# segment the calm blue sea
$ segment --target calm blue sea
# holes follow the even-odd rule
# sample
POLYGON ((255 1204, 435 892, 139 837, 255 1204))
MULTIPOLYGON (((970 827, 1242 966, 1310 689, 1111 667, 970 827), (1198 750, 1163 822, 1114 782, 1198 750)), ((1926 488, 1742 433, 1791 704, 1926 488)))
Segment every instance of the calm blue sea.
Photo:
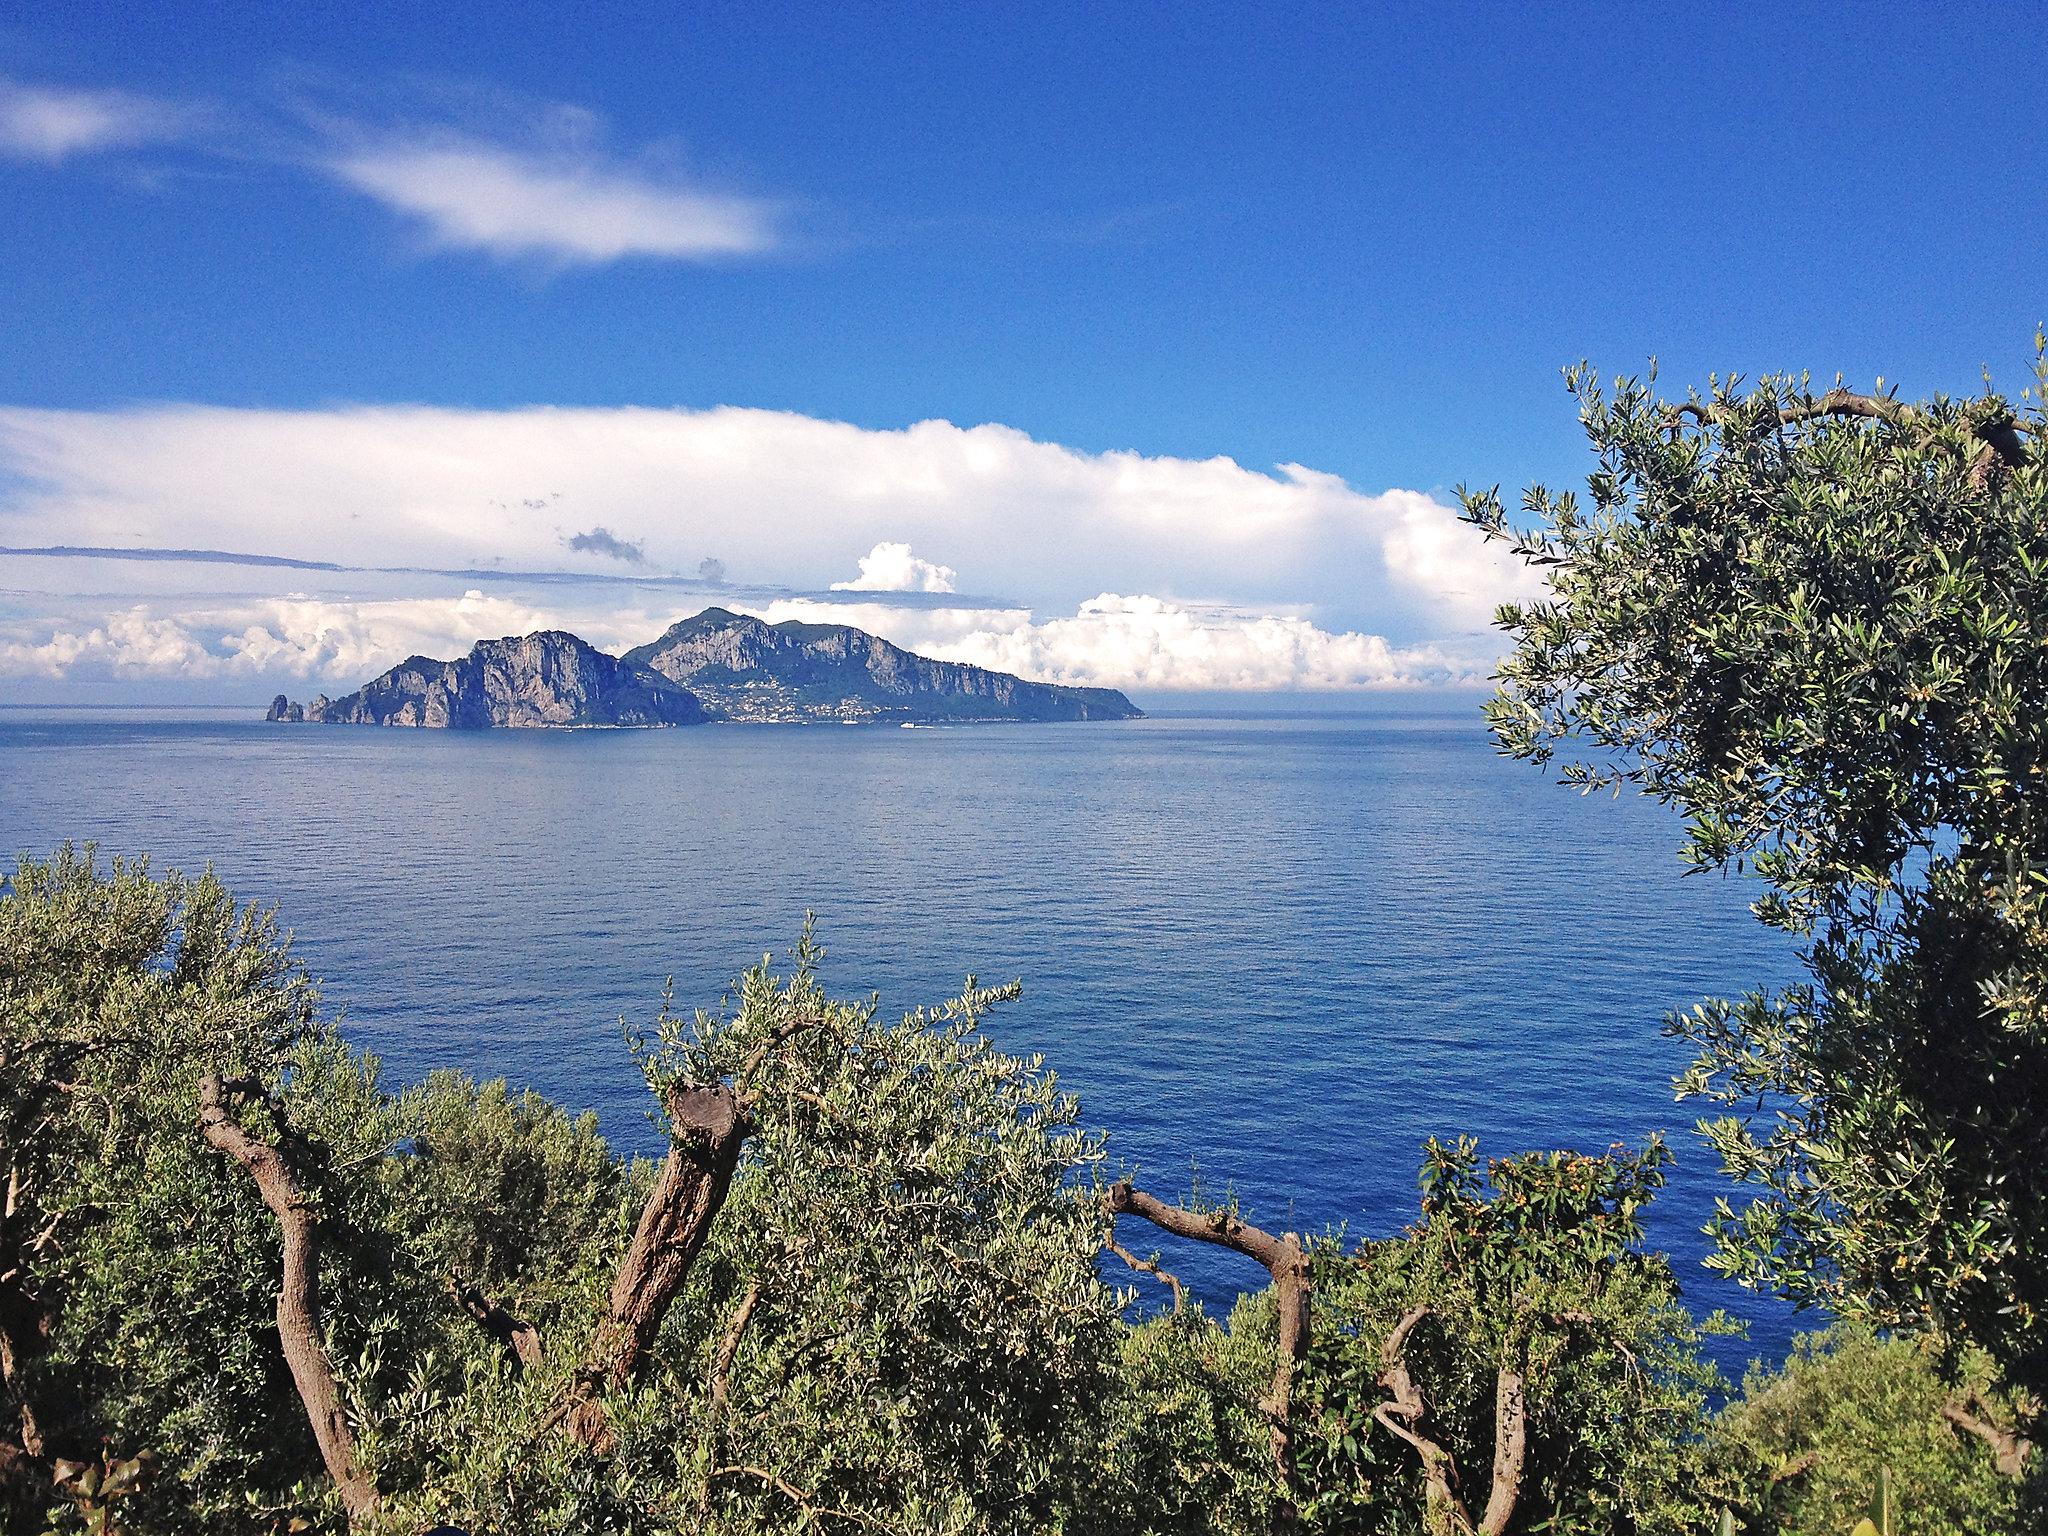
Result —
MULTIPOLYGON (((241 896, 277 902, 351 1035, 404 1080, 445 1064, 532 1085, 570 1106, 595 1108, 618 1145, 657 1149, 619 1018, 651 1019, 669 974, 681 1003, 717 1006, 730 978, 817 914, 830 984, 897 1009, 945 997, 967 972, 1026 987, 992 1029, 1006 1049, 1042 1053, 1157 1192, 1234 1188, 1256 1221, 1385 1234, 1413 1215, 1418 1144, 1427 1136, 1475 1132, 1488 1152, 1607 1144, 1669 1129, 1680 1160, 1655 1224, 1699 1309, 1722 1304, 1753 1319, 1752 1337, 1722 1358, 1781 1355, 1793 1320, 1705 1274, 1698 1230, 1720 1181, 1668 1086, 1682 1052, 1658 1033, 1661 1014, 1703 994, 1789 979, 1790 951, 1749 916, 1741 882, 1681 877, 1674 820, 1641 800, 1584 799, 1493 753, 1477 717, 1155 718, 1128 724, 907 729, 777 728, 471 734, 264 726, 255 711, 0 710, 0 848, 44 853, 67 837, 193 870, 210 860, 241 896)), ((1212 1301, 1264 1276, 1207 1250, 1172 1258, 1212 1301)))

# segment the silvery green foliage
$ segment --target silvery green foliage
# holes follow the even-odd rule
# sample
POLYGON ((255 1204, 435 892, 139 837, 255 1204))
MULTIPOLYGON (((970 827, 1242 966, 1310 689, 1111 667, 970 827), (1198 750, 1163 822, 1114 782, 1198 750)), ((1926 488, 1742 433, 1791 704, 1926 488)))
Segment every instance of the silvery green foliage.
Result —
POLYGON ((1635 786, 1686 816, 1685 860, 1696 870, 1733 868, 1761 878, 1756 915, 1798 937, 1811 978, 1781 994, 1710 1001, 1668 1023, 1698 1054, 1679 1091, 1726 1108, 1703 1127, 1730 1174, 1754 1190, 1748 1202, 1724 1201, 1713 1225, 1719 1269, 1741 1280, 1887 1327, 1924 1327, 1986 1346, 2023 1382, 2048 1374, 2048 833, 2048 441, 2038 399, 2017 409, 1998 396, 1908 404, 1881 395, 1834 415, 1802 379, 1773 377, 1667 407, 1648 384, 1625 380, 1608 395, 1584 368, 1569 378, 1598 459, 1589 501, 1532 488, 1514 527, 1494 492, 1466 495, 1466 516, 1549 574, 1545 596, 1499 614, 1514 642, 1488 715, 1505 751, 1561 770, 1579 788, 1635 786))
POLYGON ((1103 1151, 1039 1061, 1002 1055, 980 1033, 986 1011, 1015 992, 969 986, 946 1006, 885 1022, 872 1004, 830 999, 816 980, 817 951, 806 936, 786 977, 763 966, 747 974, 727 1011, 686 1018, 668 1009, 634 1045, 657 1097, 676 1084, 736 1086, 755 1125, 740 1172, 687 1287, 671 1310, 648 1380, 610 1403, 619 1449, 602 1464, 537 1428, 560 1381, 552 1370, 513 1389, 490 1368, 428 1379, 371 1437, 387 1463, 440 1460, 407 1511, 495 1529, 517 1516, 523 1530, 678 1529, 708 1519, 715 1529, 781 1531, 823 1521, 914 1533, 1059 1528, 1096 1492, 1098 1451, 1121 1335, 1117 1297, 1095 1273, 1100 1232, 1087 1177, 1103 1151), (720 1386, 719 1359, 741 1308, 747 1313, 720 1386))
MULTIPOLYGON (((735 1182, 636 1388, 607 1398, 615 1450, 593 1455, 563 1433, 563 1406, 654 1173, 611 1153, 594 1126, 532 1095, 442 1072, 395 1098, 339 1039, 269 914, 238 907, 219 885, 65 854, 21 869, 0 904, 0 1144, 18 1188, 7 1224, 10 1323, 29 1304, 48 1315, 47 1344, 19 1367, 0 1428, 15 1439, 27 1402, 83 1470, 3 1509, 7 1534, 91 1530, 109 1506, 86 1487, 120 1484, 116 1527, 135 1536, 338 1529, 339 1514, 281 1359, 274 1324, 279 1234, 248 1178, 196 1135, 196 1081, 204 1070, 257 1076, 277 1107, 245 1102, 250 1134, 284 1145, 321 1214, 323 1323, 361 1458, 384 1496, 373 1530, 410 1536, 437 1523, 534 1536, 855 1528, 900 1533, 1263 1533, 1283 1492, 1257 1403, 1274 1369, 1271 1293, 1248 1294, 1221 1328, 1198 1309, 1133 1325, 1099 1271, 1101 1142, 1038 1060, 1004 1055, 982 1033, 989 1011, 1015 991, 975 985, 944 1006, 897 1019, 824 992, 808 934, 783 974, 763 962, 717 1014, 663 1012, 632 1044, 657 1104, 672 1088, 722 1086, 739 1096, 752 1129, 735 1182), (541 1332, 545 1358, 521 1370, 449 1290, 455 1274, 541 1332)), ((1456 1155, 1438 1159, 1445 1232, 1489 1232, 1488 1263, 1607 1262, 1654 1181, 1572 1184, 1602 1160, 1568 1160, 1517 1184, 1516 1220, 1469 1191, 1456 1155)), ((1666 1421, 1638 1410, 1623 1435, 1612 1415, 1668 1399, 1619 1393, 1587 1358, 1568 1362, 1544 1436, 1615 1439, 1597 1496, 1628 1508, 1627 1477, 1654 1491, 1667 1464, 1638 1442, 1666 1421)), ((1324 1253, 1315 1328, 1334 1358, 1369 1338, 1376 1311, 1425 1294, 1454 1311, 1456 1275, 1435 1260, 1368 1271, 1324 1253)), ((1310 1428, 1301 1492, 1324 1529, 1400 1529, 1410 1489, 1367 1489, 1325 1431, 1371 1409, 1371 1382, 1310 1428)), ((1652 1374, 1686 1364, 1660 1268, 1629 1259, 1605 1303, 1618 1336, 1652 1374)), ((1467 1375, 1483 1370, 1498 1319, 1473 1291, 1472 1313, 1446 1332, 1467 1375)))
MULTIPOLYGON (((4 1225, 4 1309, 20 1368, 4 1412, 10 1432, 26 1406, 58 1455, 154 1453, 163 1471, 121 1505, 124 1529, 268 1531, 265 1497, 320 1514, 329 1500, 275 1336, 278 1228, 247 1177, 197 1137, 197 1078, 210 1070, 259 1078, 318 1147, 317 1178, 333 1264, 355 1281, 329 1286, 327 1328, 347 1348, 369 1336, 407 1281, 389 1240, 373 1167, 392 1130, 370 1061, 351 1055, 315 1011, 316 998, 270 913, 239 906, 214 877, 153 876, 145 861, 97 868, 91 853, 63 849, 52 861, 20 863, 0 904, 0 1148, 15 1195, 4 1225)), ((40 1531, 39 1511, 0 1500, 7 1514, 40 1531)))
POLYGON ((1493 1472, 1500 1372, 1510 1363, 1526 1375, 1527 1451, 1510 1528, 1568 1536, 1679 1535, 1707 1529, 1717 1505, 1702 1452, 1709 1396, 1723 1383, 1700 1351, 1706 1333, 1734 1331, 1718 1315, 1702 1324, 1686 1314, 1667 1258, 1643 1250, 1642 1214, 1663 1183, 1671 1154, 1655 1137, 1640 1152, 1618 1147, 1601 1156, 1557 1151, 1482 1161, 1471 1138, 1425 1147, 1420 1218, 1401 1235, 1344 1249, 1334 1241, 1319 1245, 1315 1257, 1317 1328, 1304 1383, 1298 1451, 1306 1529, 1331 1532, 1426 1533, 1424 1482, 1417 1454, 1373 1414, 1388 1398, 1383 1345, 1410 1308, 1429 1309, 1407 1339, 1403 1356, 1428 1408, 1420 1427, 1455 1458, 1461 1495, 1476 1512, 1485 1505, 1493 1472))
POLYGON ((1975 1397, 1978 1411, 2010 1424, 2016 1406, 1997 1386, 1996 1371, 1980 1353, 1966 1351, 1952 1373, 1925 1340, 1877 1337, 1862 1328, 1840 1326, 1798 1339, 1792 1357, 1777 1370, 1751 1369, 1740 1398, 1720 1414, 1706 1449, 1725 1480, 1740 1488, 1744 1530, 1755 1536, 1844 1536, 1870 1508, 1873 1490, 1888 1478, 1898 1512, 1898 1529, 1919 1536, 2013 1536, 2042 1528, 2041 1495, 2001 1475, 1982 1443, 1960 1432, 1944 1413, 1963 1389, 1975 1397))

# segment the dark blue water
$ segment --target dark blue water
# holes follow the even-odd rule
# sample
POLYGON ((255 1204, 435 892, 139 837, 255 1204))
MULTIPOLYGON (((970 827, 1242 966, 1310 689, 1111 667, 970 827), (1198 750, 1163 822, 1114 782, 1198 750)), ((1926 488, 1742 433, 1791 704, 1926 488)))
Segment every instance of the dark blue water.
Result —
MULTIPOLYGON (((1675 822, 1641 800, 1583 799, 1494 754, 1476 718, 1154 719, 1135 724, 938 730, 779 728, 474 734, 268 727, 248 713, 184 716, 0 710, 0 849, 45 852, 66 836, 193 870, 210 860, 241 896, 277 902, 354 1038, 403 1080, 444 1064, 531 1084, 567 1105, 594 1108, 622 1147, 654 1151, 642 1084, 620 1040, 620 1014, 649 1020, 672 973, 680 1004, 717 1005, 730 978, 817 913, 829 984, 897 1009, 945 997, 967 972, 1026 985, 992 1030, 1008 1050, 1042 1053, 1155 1191, 1234 1188, 1255 1221, 1389 1233, 1414 1214, 1417 1149, 1424 1136, 1476 1132, 1487 1152, 1607 1144, 1670 1129, 1680 1162, 1653 1226, 1699 1309, 1724 1304, 1756 1325, 1724 1358, 1782 1354, 1789 1319, 1705 1274, 1698 1229, 1721 1182, 1667 1086, 1683 1055, 1657 1028, 1663 1012, 1705 994, 1789 978, 1790 952, 1749 917, 1742 883, 1680 876, 1675 822)), ((1264 1277, 1206 1249, 1173 1260, 1211 1298, 1264 1277)))

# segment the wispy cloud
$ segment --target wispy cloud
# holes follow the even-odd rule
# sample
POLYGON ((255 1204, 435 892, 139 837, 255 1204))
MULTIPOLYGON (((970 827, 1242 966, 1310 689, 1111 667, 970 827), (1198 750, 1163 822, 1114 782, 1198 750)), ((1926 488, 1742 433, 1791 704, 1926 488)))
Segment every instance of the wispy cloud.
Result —
POLYGON ((336 154, 322 164, 346 184, 418 222, 435 244, 512 258, 535 257, 571 263, 601 264, 631 257, 698 260, 764 253, 777 243, 775 209, 764 200, 698 186, 674 174, 660 175, 608 161, 590 150, 530 151, 472 138, 433 134, 391 139, 336 154))
POLYGON ((831 583, 833 591, 916 592, 955 593, 957 574, 952 568, 914 556, 910 544, 902 542, 880 542, 858 561, 859 574, 856 579, 831 583))
POLYGON ((221 165, 261 162, 340 182, 414 224, 430 246, 562 265, 597 265, 632 258, 695 262, 760 255, 782 244, 785 207, 770 199, 723 187, 682 167, 675 143, 660 140, 625 155, 610 150, 599 114, 571 104, 522 102, 487 86, 418 91, 349 84, 345 110, 319 103, 342 94, 342 82, 328 82, 284 97, 246 94, 232 115, 234 134, 219 132, 227 123, 216 106, 115 89, 53 86, 0 79, 0 156, 51 163, 185 138, 221 165))
POLYGON ((194 107, 120 90, 54 88, 0 80, 0 153, 13 158, 55 163, 79 155, 125 148, 182 137, 201 123, 204 113, 194 107))

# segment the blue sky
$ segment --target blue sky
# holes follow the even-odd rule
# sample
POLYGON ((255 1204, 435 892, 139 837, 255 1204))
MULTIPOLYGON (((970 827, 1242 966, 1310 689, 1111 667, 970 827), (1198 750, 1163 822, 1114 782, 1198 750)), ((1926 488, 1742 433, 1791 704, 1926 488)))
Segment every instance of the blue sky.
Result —
POLYGON ((606 575, 690 574, 715 557, 757 603, 820 604, 880 549, 879 576, 859 616, 901 607, 907 641, 1103 681, 1122 654, 1134 683, 1299 686, 1470 681, 1489 603, 1513 582, 1400 493, 1444 503, 1454 482, 1576 481, 1585 467, 1561 365, 1637 370, 1654 354, 1678 390, 1716 369, 1884 375, 1912 393, 1976 388, 1984 364, 2016 388, 2048 299, 2048 146, 2038 132, 2048 12, 2032 6, 1945 16, 1894 7, 1573 8, 871 7, 517 7, 30 7, 0 27, 16 139, 1 165, 0 546, 222 547, 360 566, 581 570, 590 586, 568 610, 515 583, 364 574, 317 588, 139 562, 3 557, 0 688, 22 694, 91 681, 239 693, 284 672, 325 677, 373 663, 420 610, 383 608, 355 646, 308 654, 257 601, 443 605, 425 635, 454 645, 475 625, 565 616, 624 643, 693 593, 627 602, 606 575), (1115 608, 1116 645, 1039 636, 1101 593, 1186 617, 1162 637, 1157 609, 1115 608), (1231 658, 1318 644, 1302 632, 1390 646, 1324 666, 1231 658), (184 631, 199 651, 83 639, 115 615, 184 631), (1133 623, 1169 650, 1220 633, 1203 668, 1130 662, 1133 623), (495 504, 561 501, 494 546, 495 504), (645 556, 606 561, 566 542, 600 527, 645 556), (912 442, 903 431, 927 420, 1017 435, 912 442), (440 472, 450 462, 530 465, 532 484, 440 472), (248 465, 269 499, 238 511, 213 504, 248 465), (616 407, 684 408, 649 441, 616 407), (222 648, 246 617, 284 648, 222 648), (929 617, 943 587, 992 600, 929 617), (335 478, 395 443, 382 475, 335 478), (744 461, 697 482, 713 452, 744 461), (358 407, 433 407, 364 421, 358 407))

